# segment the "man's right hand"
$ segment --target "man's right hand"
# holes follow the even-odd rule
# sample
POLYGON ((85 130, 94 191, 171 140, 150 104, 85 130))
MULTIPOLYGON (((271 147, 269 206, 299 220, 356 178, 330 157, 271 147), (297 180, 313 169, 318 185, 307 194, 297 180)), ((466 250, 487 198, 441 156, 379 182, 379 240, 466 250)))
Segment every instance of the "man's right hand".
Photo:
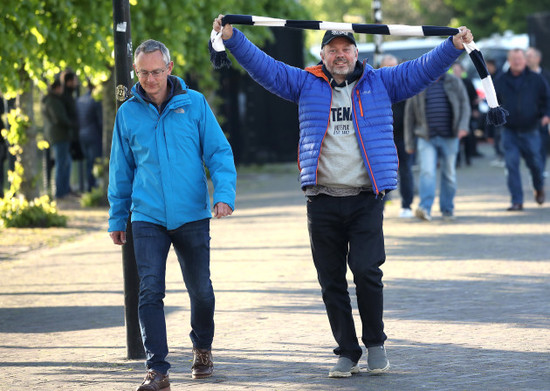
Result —
POLYGON ((221 14, 214 20, 213 25, 213 29, 217 32, 223 31, 222 32, 222 40, 226 40, 231 38, 233 34, 233 29, 232 25, 228 24, 222 27, 222 19, 224 15, 221 14))
POLYGON ((122 245, 126 243, 126 232, 124 231, 112 231, 114 232, 110 232, 109 234, 114 244, 118 245, 122 245))

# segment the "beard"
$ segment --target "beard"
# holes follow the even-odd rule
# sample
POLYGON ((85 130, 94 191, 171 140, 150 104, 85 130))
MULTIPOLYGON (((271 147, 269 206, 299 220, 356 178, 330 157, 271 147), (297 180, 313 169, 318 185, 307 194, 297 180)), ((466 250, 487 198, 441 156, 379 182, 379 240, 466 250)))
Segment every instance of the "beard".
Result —
POLYGON ((339 75, 346 76, 350 74, 354 71, 355 65, 356 64, 353 64, 347 63, 345 67, 341 66, 336 67, 335 65, 331 66, 331 69, 328 69, 331 74, 334 75, 339 75))

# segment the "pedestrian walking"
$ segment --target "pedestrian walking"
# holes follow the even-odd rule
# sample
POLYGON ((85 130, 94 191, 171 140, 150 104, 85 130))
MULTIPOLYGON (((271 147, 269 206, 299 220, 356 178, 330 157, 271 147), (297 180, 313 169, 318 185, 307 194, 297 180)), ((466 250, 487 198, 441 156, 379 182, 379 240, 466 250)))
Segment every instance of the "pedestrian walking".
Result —
POLYGON ((102 145, 102 109, 101 104, 94 99, 92 95, 95 86, 88 79, 88 91, 76 99, 76 108, 78 120, 79 140, 85 162, 86 182, 86 189, 89 193, 93 188, 97 186, 97 181, 93 173, 93 168, 96 158, 101 157, 102 145))
POLYGON ((8 129, 8 128, 4 121, 4 114, 7 114, 8 110, 7 106, 7 102, 0 91, 0 198, 4 198, 4 187, 5 175, 6 171, 4 168, 4 163, 8 157, 8 144, 3 135, 2 129, 8 129))
POLYGON ((477 138, 476 131, 478 128, 481 114, 478 107, 480 100, 477 92, 472 80, 468 77, 463 65, 459 62, 455 62, 452 67, 452 72, 457 78, 461 79, 466 89, 468 98, 470 103, 471 115, 469 123, 469 131, 467 135, 460 139, 459 150, 457 157, 457 167, 460 167, 461 163, 461 147, 463 144, 464 158, 466 165, 471 165, 472 159, 481 155, 477 147, 477 138))
POLYGON ((456 178, 456 164, 460 140, 469 133, 471 110, 466 88, 461 80, 452 74, 443 74, 424 91, 408 100, 405 109, 405 118, 404 123, 406 148, 409 153, 415 153, 420 168, 419 179, 419 194, 420 202, 414 214, 421 220, 432 221, 431 211, 436 195, 436 182, 438 160, 440 164, 441 179, 440 183, 439 202, 440 210, 444 219, 449 221, 455 219, 454 210, 454 199, 457 187, 456 178))
POLYGON ((108 197, 110 203, 109 218, 109 231, 114 244, 125 244, 128 215, 130 211, 136 263, 140 282, 139 305, 138 313, 146 356, 146 376, 138 391, 158 390, 169 386, 169 374, 168 349, 164 310, 166 261, 170 246, 174 247, 190 299, 191 309, 191 339, 194 357, 191 372, 192 377, 197 379, 211 376, 213 372, 212 345, 214 333, 214 313, 215 297, 210 278, 210 217, 220 218, 231 215, 234 209, 236 186, 236 171, 231 148, 205 98, 202 94, 189 88, 182 78, 172 75, 173 64, 168 48, 160 41, 148 40, 138 46, 134 55, 134 69, 140 81, 132 87, 133 97, 120 106, 115 119, 110 162, 108 197), (205 167, 207 168, 214 185, 212 214, 205 167))
MULTIPOLYGON (((69 195, 71 191, 70 186, 71 159, 70 152, 70 144, 74 137, 74 133, 76 129, 76 125, 67 113, 67 109, 62 97, 63 91, 63 87, 59 79, 55 79, 51 85, 48 94, 43 98, 41 108, 44 121, 44 131, 46 139, 53 150, 55 163, 55 198, 62 199, 69 195)), ((49 166, 47 169, 49 175, 49 166)))
MULTIPOLYGON (((399 176, 399 190, 401 198, 401 209, 399 213, 399 218, 412 218, 414 215, 411 206, 414 196, 414 178, 412 170, 413 160, 413 155, 406 151, 404 139, 404 117, 406 100, 392 104, 394 140, 397 150, 399 162, 398 172, 399 176)), ((398 65, 398 59, 393 55, 388 53, 383 56, 380 61, 380 67, 390 66, 394 66, 398 65)))
MULTIPOLYGON (((484 114, 481 119, 481 121, 485 126, 484 132, 489 142, 493 144, 493 147, 495 155, 495 159, 489 163, 494 167, 499 167, 503 168, 505 166, 504 159, 504 153, 502 152, 501 141, 501 126, 496 126, 486 121, 486 115, 484 114)), ((486 62, 487 69, 493 81, 497 79, 501 72, 497 65, 496 61, 493 59, 487 59, 486 62)))
POLYGON ((539 126, 547 126, 550 122, 550 104, 549 89, 543 76, 530 70, 527 66, 525 52, 521 49, 512 49, 508 53, 509 70, 498 77, 495 81, 495 88, 503 107, 509 111, 507 122, 502 128, 501 136, 506 168, 507 184, 511 197, 511 206, 506 210, 511 211, 523 211, 523 191, 520 170, 520 158, 523 158, 530 172, 534 189, 534 197, 537 204, 541 205, 545 202, 544 181, 540 150, 541 144, 539 126))
MULTIPOLYGON (((526 59, 527 65, 531 71, 542 75, 547 83, 547 85, 550 89, 550 71, 541 67, 542 53, 536 47, 529 47, 526 51, 526 59)), ((541 141, 541 149, 540 147, 542 169, 544 178, 547 176, 546 167, 547 156, 550 146, 549 144, 550 140, 550 136, 549 134, 550 130, 547 124, 546 125, 540 124, 539 130, 541 141)))
POLYGON ((352 33, 327 29, 322 41, 321 54, 322 63, 304 70, 276 61, 253 44, 237 29, 228 24, 222 27, 222 14, 212 22, 214 31, 220 32, 225 46, 256 81, 272 93, 299 105, 300 137, 298 155, 301 184, 306 196, 308 227, 314 263, 333 335, 338 345, 334 352, 339 357, 335 366, 329 370, 329 377, 348 377, 359 371, 358 362, 362 355, 355 328, 346 277, 347 264, 353 273, 362 325, 362 341, 368 350, 367 367, 372 374, 387 371, 390 365, 386 355, 383 316, 383 290, 381 266, 386 260, 382 227, 384 194, 397 187, 397 171, 398 161, 393 137, 391 104, 415 95, 448 69, 463 51, 463 42, 472 42, 472 33, 466 28, 421 58, 392 67, 373 69, 369 64, 358 62, 358 50, 352 33))
MULTIPOLYGON (((69 67, 61 74, 61 78, 63 86, 63 91, 62 98, 65 105, 67 114, 74 126, 71 132, 72 136, 70 143, 70 149, 69 151, 71 159, 71 169, 72 167, 72 161, 81 161, 84 157, 79 140, 79 122, 76 104, 76 97, 79 92, 79 80, 76 74, 69 67)), ((77 195, 71 189, 70 191, 70 195, 77 195)))

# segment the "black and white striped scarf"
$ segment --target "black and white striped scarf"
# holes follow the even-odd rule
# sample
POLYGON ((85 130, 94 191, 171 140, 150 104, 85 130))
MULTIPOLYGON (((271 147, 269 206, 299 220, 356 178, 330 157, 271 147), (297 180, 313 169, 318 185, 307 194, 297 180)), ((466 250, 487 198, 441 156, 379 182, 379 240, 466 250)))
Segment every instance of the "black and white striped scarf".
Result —
MULTIPOLYGON (((307 20, 290 20, 248 15, 225 15, 222 20, 222 25, 231 24, 247 25, 271 27, 284 27, 302 29, 325 30, 334 30, 358 33, 403 36, 436 36, 455 35, 460 31, 456 28, 433 26, 420 26, 398 25, 372 24, 341 23, 307 20)), ((487 117, 488 122, 497 126, 505 124, 508 113, 505 109, 499 106, 493 82, 481 53, 473 41, 464 45, 465 49, 479 74, 486 97, 489 110, 487 117)), ((211 34, 209 45, 212 65, 217 69, 230 66, 231 63, 226 54, 221 34, 213 30, 211 34)))

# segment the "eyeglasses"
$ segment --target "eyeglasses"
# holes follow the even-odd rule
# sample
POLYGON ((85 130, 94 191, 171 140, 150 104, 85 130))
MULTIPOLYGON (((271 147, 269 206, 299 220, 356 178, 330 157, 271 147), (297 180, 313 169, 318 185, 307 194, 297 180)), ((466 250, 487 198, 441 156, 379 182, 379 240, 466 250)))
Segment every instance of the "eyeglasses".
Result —
POLYGON ((150 74, 151 76, 152 74, 153 78, 157 78, 166 71, 167 67, 167 65, 165 68, 161 68, 150 71, 142 70, 140 71, 136 71, 138 78, 147 79, 150 74))

